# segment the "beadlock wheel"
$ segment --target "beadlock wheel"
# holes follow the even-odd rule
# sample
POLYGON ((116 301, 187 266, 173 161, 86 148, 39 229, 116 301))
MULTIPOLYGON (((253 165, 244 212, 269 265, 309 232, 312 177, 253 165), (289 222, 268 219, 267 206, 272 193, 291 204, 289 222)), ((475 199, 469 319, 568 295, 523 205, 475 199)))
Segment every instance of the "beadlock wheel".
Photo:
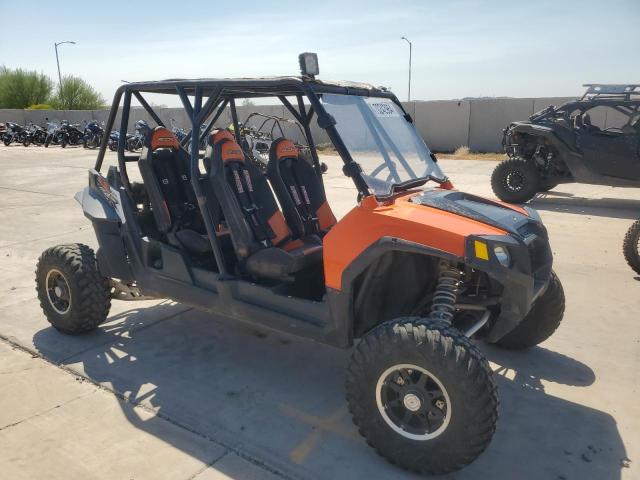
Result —
POLYGON ((504 188, 509 191, 515 193, 521 191, 524 185, 524 180, 523 175, 517 171, 513 171, 508 173, 505 177, 503 184, 504 188))
POLYGON ((405 438, 422 441, 434 439, 445 431, 451 418, 451 402, 444 386, 437 377, 424 368, 410 364, 399 364, 389 368, 382 373, 376 385, 376 402, 380 413, 385 422, 396 432, 405 438))
POLYGON ((47 298, 51 306, 58 314, 63 315, 69 312, 71 304, 71 290, 65 277, 58 269, 52 269, 48 271, 45 282, 46 284, 47 298))
POLYGON ((470 463, 487 447, 495 430, 498 402, 495 383, 488 363, 476 346, 462 333, 441 320, 416 317, 401 317, 380 324, 363 335, 353 351, 346 378, 346 398, 353 420, 359 431, 376 451, 392 463, 416 473, 440 474, 457 470, 470 463))

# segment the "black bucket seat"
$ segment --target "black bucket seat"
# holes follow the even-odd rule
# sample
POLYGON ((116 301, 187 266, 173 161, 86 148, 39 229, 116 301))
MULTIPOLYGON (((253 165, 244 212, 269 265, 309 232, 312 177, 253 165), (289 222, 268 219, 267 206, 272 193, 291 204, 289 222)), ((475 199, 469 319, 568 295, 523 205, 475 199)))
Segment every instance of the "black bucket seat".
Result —
POLYGON ((281 212, 265 177, 251 162, 245 161, 244 153, 236 141, 227 133, 216 132, 209 137, 204 161, 210 166, 209 177, 231 235, 231 239, 242 269, 252 277, 285 280, 292 280, 296 273, 321 263, 322 259, 322 241, 316 236, 307 236, 295 239, 281 212))
POLYGON ((157 228, 161 234, 165 236, 168 243, 194 254, 205 254, 211 251, 211 245, 208 239, 190 180, 189 171, 189 155, 181 146, 175 135, 164 127, 156 127, 146 137, 138 164, 149 199, 157 228))
POLYGON ((270 148, 267 175, 282 207, 287 221, 292 227, 296 236, 315 235, 324 236, 332 226, 336 224, 336 219, 327 201, 322 182, 311 164, 301 157, 299 150, 291 140, 281 138, 274 141, 270 148))

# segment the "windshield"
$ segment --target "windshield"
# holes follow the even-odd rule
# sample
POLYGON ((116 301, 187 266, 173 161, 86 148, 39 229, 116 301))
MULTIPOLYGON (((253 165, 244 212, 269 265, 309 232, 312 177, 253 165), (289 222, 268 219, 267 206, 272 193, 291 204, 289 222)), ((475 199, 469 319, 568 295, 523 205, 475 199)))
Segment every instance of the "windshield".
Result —
POLYGON ((391 99, 350 95, 324 94, 322 100, 325 110, 335 118, 338 132, 354 160, 361 166, 366 183, 376 195, 386 195, 391 192, 392 186, 431 175, 444 181, 445 176, 431 157, 431 153, 413 125, 405 119, 402 111, 391 99))

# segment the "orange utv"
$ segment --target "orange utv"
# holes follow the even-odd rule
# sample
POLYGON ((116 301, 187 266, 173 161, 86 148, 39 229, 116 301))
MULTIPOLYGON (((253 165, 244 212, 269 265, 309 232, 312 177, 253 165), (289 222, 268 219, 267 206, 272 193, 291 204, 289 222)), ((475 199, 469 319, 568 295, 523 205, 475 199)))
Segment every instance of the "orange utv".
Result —
POLYGON ((468 465, 488 446, 496 428, 498 397, 491 369, 473 340, 480 339, 510 349, 527 349, 547 339, 560 324, 565 306, 562 285, 552 269, 552 255, 545 227, 534 209, 496 202, 455 190, 393 92, 366 84, 317 80, 317 59, 314 54, 300 54, 301 77, 175 80, 127 83, 116 92, 105 130, 120 129, 117 160, 104 171, 108 137, 104 136, 94 169, 89 170, 88 186, 75 196, 96 232, 98 251, 81 244, 58 245, 43 252, 36 270, 37 293, 48 321, 62 333, 75 334, 95 329, 107 318, 112 299, 168 298, 219 315, 304 337, 341 348, 354 348, 346 376, 346 400, 359 431, 382 456, 401 467, 420 473, 445 473, 468 465), (266 174, 246 149, 236 103, 243 99, 278 99, 301 128, 305 138, 278 138, 271 144, 266 174), (323 129, 343 163, 343 173, 352 179, 358 196, 354 208, 338 221, 327 201, 313 129, 323 129), (146 100, 146 94, 177 95, 184 107, 191 132, 180 142, 146 100), (132 155, 125 151, 126 132, 142 110, 156 126, 147 132, 141 154, 132 155), (186 144, 207 146, 203 151, 185 148, 186 144))

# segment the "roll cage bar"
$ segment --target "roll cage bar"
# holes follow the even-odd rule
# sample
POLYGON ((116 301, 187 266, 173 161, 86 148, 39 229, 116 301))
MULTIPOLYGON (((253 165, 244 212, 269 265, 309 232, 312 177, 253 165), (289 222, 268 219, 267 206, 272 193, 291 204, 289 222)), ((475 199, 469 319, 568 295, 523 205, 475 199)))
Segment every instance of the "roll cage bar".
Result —
POLYGON ((256 128, 256 132, 263 132, 266 126, 270 121, 272 122, 271 127, 269 130, 269 134, 273 138, 275 138, 276 127, 280 134, 283 138, 285 135, 282 127, 282 123, 287 124, 295 125, 298 129, 301 136, 307 138, 300 123, 297 121, 273 115, 261 114, 263 113, 255 112, 247 116, 244 122, 243 127, 246 129, 250 128, 249 123, 253 117, 261 118, 262 122, 256 128))
MULTIPOLYGON (((344 163, 343 173, 353 179, 360 199, 372 194, 362 174, 362 169, 354 160, 335 127, 336 121, 324 108, 320 100, 322 93, 388 98, 395 103, 408 121, 413 122, 395 95, 388 91, 363 84, 341 83, 328 83, 305 77, 278 77, 268 79, 182 80, 130 83, 120 86, 116 92, 105 128, 106 133, 113 129, 121 101, 122 105, 117 153, 120 178, 125 191, 131 196, 131 185, 128 177, 126 163, 138 161, 139 155, 125 155, 126 136, 128 128, 132 96, 136 99, 157 125, 167 127, 144 97, 142 93, 157 93, 178 95, 191 123, 191 130, 182 141, 184 146, 190 139, 192 147, 198 146, 209 134, 227 106, 229 106, 236 139, 241 144, 241 134, 235 100, 239 98, 278 98, 303 128, 316 174, 322 179, 321 167, 310 128, 311 121, 316 115, 318 126, 326 131, 331 141, 344 163), (296 97, 297 108, 289 101, 287 97, 296 97), (309 103, 308 109, 304 102, 305 97, 309 103)), ((227 276, 223 255, 215 231, 200 182, 199 161, 199 148, 190 148, 190 181, 203 217, 206 229, 221 276, 227 276)), ((100 173, 107 147, 109 135, 104 134, 94 169, 100 173)))
POLYGON ((583 87, 587 87, 587 89, 581 100, 597 98, 608 98, 620 100, 632 100, 632 96, 640 100, 640 84, 584 84, 583 87))
POLYGON ((562 116, 568 118, 569 114, 576 110, 585 111, 600 106, 605 106, 613 109, 627 116, 631 116, 638 112, 640 108, 640 97, 636 99, 625 99, 620 96, 615 97, 605 96, 598 96, 593 98, 588 97, 568 102, 556 107, 550 106, 540 111, 535 113, 529 117, 529 121, 537 121, 552 117, 562 116))
MULTIPOLYGON (((239 142, 241 131, 239 127, 235 100, 239 98, 278 98, 303 128, 317 175, 321 175, 320 164, 310 128, 310 123, 315 114, 319 127, 325 130, 344 163, 343 172, 352 178, 361 197, 370 195, 369 188, 362 177, 360 168, 354 161, 335 127, 335 119, 326 112, 320 100, 321 95, 325 93, 389 98, 401 109, 408 121, 412 121, 395 95, 388 91, 363 84, 339 83, 327 83, 305 77, 278 77, 273 79, 173 80, 150 82, 129 83, 119 87, 114 96, 110 113, 105 126, 105 131, 112 131, 122 100, 122 112, 120 124, 120 137, 117 151, 119 168, 125 189, 130 192, 130 184, 127 173, 126 163, 138 160, 138 156, 125 154, 125 148, 132 96, 136 99, 157 125, 167 127, 141 93, 157 93, 178 95, 191 122, 191 130, 183 140, 183 146, 191 140, 194 146, 205 139, 226 107, 230 108, 235 134, 239 142), (297 109, 286 97, 296 97, 297 109), (310 105, 308 110, 303 102, 306 97, 310 105), (194 97, 193 105, 188 97, 194 97)), ((104 136, 95 165, 96 171, 100 171, 107 148, 108 136, 104 136)), ((198 149, 192 149, 192 167, 198 167, 198 149)))
POLYGON ((627 115, 631 115, 637 112, 640 105, 640 84, 583 84, 587 89, 582 97, 574 101, 568 102, 557 107, 550 106, 540 111, 533 114, 528 118, 532 121, 540 120, 560 113, 566 115, 575 110, 585 110, 599 106, 607 106, 613 108, 623 114, 627 115))

